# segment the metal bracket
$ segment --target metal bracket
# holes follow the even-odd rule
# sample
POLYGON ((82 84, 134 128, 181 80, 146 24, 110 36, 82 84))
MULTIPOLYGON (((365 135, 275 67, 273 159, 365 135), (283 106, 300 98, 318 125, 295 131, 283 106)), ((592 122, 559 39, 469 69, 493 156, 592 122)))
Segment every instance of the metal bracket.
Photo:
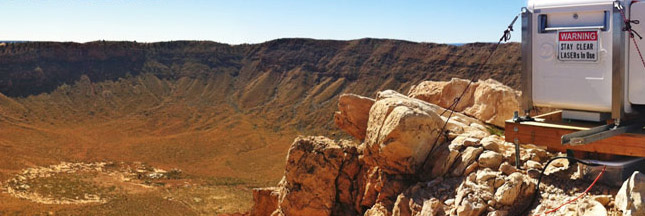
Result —
POLYGON ((566 145, 575 146, 588 144, 622 134, 624 133, 633 132, 640 130, 645 126, 645 121, 635 121, 630 123, 618 125, 619 124, 612 124, 595 127, 588 130, 579 131, 561 136, 561 144, 566 145))
POLYGON ((515 111, 514 114, 512 121, 516 123, 524 122, 529 121, 535 121, 535 119, 531 117, 527 114, 528 115, 522 116, 520 118, 518 111, 515 111))

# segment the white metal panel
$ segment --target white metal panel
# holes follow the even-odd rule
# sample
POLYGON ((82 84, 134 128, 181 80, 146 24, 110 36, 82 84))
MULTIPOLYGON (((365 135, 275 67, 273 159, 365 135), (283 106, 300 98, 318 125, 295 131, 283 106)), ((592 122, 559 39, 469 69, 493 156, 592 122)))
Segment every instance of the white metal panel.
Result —
MULTIPOLYGON (((628 91, 629 101, 633 104, 645 104, 645 68, 635 47, 630 37, 629 44, 629 58, 628 81, 628 91)), ((632 4, 630 13, 631 15, 630 19, 635 20, 639 20, 641 24, 637 25, 633 24, 632 27, 635 31, 645 36, 645 3, 640 2, 632 4)), ((637 42, 642 52, 645 52, 645 41, 637 39, 637 42)))
POLYGON ((549 13, 547 17, 547 22, 549 27, 556 27, 579 26, 601 26, 605 24, 605 15, 604 11, 600 10, 596 10, 594 11, 584 11, 576 12, 577 16, 577 20, 572 14, 572 12, 561 12, 549 13))
MULTIPOLYGON (((561 7, 582 6, 586 6, 604 4, 613 4, 614 0, 528 0, 527 8, 530 10, 537 9, 548 8, 561 7)), ((625 2, 625 0, 618 0, 621 2, 625 2)), ((630 0, 627 2, 632 1, 630 0)))
MULTIPOLYGON (((532 29, 533 45, 533 70, 532 81, 533 101, 536 106, 553 107, 557 108, 601 112, 611 112, 612 62, 612 38, 611 27, 606 31, 598 31, 598 60, 591 62, 583 62, 561 61, 557 59, 558 32, 539 33, 537 29, 532 29)), ((567 0, 565 1, 532 1, 536 4, 540 2, 542 6, 549 4, 554 5, 558 2, 567 3, 596 2, 608 3, 603 5, 560 7, 552 9, 542 9, 538 12, 533 12, 533 26, 539 27, 538 19, 539 14, 546 14, 548 19, 549 14, 558 14, 553 18, 571 16, 581 11, 597 11, 591 14, 608 12, 610 16, 613 10, 611 1, 581 1, 567 0)), ((574 27, 586 25, 585 16, 579 16, 579 23, 568 20, 561 21, 574 27)), ((611 25, 611 21, 606 24, 611 25)), ((588 16, 594 18, 596 16, 588 16)))
POLYGON ((563 110, 561 114, 562 114, 562 119, 577 120, 596 122, 602 122, 607 120, 611 117, 610 113, 589 112, 585 111, 563 110))

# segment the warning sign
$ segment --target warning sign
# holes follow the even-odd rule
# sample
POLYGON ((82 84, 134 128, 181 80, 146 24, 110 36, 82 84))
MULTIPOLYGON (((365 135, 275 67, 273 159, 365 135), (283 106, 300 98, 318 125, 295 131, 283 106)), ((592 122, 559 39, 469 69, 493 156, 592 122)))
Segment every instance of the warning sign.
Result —
POLYGON ((558 59, 562 61, 596 61, 598 58, 598 31, 570 31, 568 32, 558 32, 558 59))

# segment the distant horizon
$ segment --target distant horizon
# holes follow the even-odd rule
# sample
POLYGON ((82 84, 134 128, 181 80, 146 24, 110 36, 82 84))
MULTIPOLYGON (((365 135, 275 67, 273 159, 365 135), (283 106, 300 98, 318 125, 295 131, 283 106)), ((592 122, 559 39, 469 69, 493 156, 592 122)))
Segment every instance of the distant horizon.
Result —
MULTIPOLYGON (((498 43, 491 41, 464 42, 447 43, 433 42, 422 41, 424 42, 404 40, 399 39, 383 38, 373 38, 365 37, 367 38, 347 39, 348 40, 340 39, 327 39, 305 38, 278 38, 256 43, 246 43, 234 44, 216 41, 210 40, 177 40, 155 41, 148 41, 126 40, 97 40, 78 42, 80 41, 59 41, 37 40, 0 40, 0 43, 36 43, 40 42, 63 43, 76 43, 81 44, 106 41, 104 42, 123 42, 146 43, 154 43, 177 42, 182 41, 207 42, 211 42, 230 45, 242 45, 249 44, 247 45, 260 44, 278 40, 288 40, 292 39, 294 40, 301 39, 306 40, 329 41, 352 41, 368 39, 381 40, 386 40, 401 41, 415 43, 422 43, 443 44, 460 46, 461 45, 480 43, 498 43)), ((506 43, 517 43, 517 41, 510 41, 506 43)))
MULTIPOLYGON (((122 41, 155 42, 185 40, 212 41, 234 45, 243 44, 256 44, 282 38, 310 38, 320 40, 351 40, 363 38, 383 38, 423 43, 473 43, 481 41, 496 41, 506 27, 525 5, 526 1, 422 1, 418 0, 400 1, 368 1, 364 0, 350 1, 334 0, 318 2, 286 0, 264 1, 259 0, 237 1, 181 1, 175 0, 159 1, 147 0, 125 1, 95 1, 62 0, 58 1, 5 1, 0 18, 11 21, 3 24, 3 30, 0 34, 0 41, 44 41, 59 42, 122 41)), ((519 41, 520 22, 516 22, 513 41, 519 41)))

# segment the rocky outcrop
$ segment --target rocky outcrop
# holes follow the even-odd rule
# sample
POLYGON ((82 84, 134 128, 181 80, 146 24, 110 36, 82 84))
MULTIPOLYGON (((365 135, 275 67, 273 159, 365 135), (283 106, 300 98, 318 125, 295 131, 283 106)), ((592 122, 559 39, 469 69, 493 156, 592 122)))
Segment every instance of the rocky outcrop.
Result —
POLYGON ((488 123, 501 127, 503 127, 505 121, 512 118, 514 112, 520 110, 519 103, 519 97, 521 96, 521 92, 517 91, 494 80, 490 79, 483 81, 479 81, 479 85, 475 91, 473 96, 474 98, 473 106, 470 107, 464 110, 464 113, 477 118, 488 123))
POLYGON ((504 127, 504 121, 512 118, 514 111, 519 111, 519 99, 521 92, 515 90, 501 83, 491 79, 478 81, 468 85, 469 80, 454 78, 448 82, 426 81, 421 83, 411 88, 408 94, 411 97, 417 98, 447 108, 451 106, 455 99, 463 94, 462 98, 454 110, 458 112, 462 112, 490 124, 500 127, 504 127))
POLYGON ((256 201, 255 215, 270 212, 260 205, 270 205, 268 209, 276 208, 272 214, 277 215, 443 215, 451 214, 464 215, 480 215, 486 212, 502 213, 510 210, 509 202, 524 199, 532 193, 531 183, 528 177, 519 172, 505 173, 497 170, 503 162, 507 163, 513 154, 506 151, 514 151, 512 145, 490 135, 481 121, 460 113, 454 113, 449 122, 444 108, 419 99, 413 98, 389 90, 378 93, 375 100, 354 95, 343 95, 335 119, 338 126, 351 135, 361 140, 364 133, 364 143, 356 147, 348 141, 337 142, 323 137, 299 137, 293 144, 289 152, 284 178, 279 187, 279 197, 275 198, 275 189, 269 188, 256 199, 266 201, 256 201), (446 134, 439 133, 445 124, 446 134))
POLYGON ((339 97, 338 107, 339 111, 336 112, 334 116, 334 121, 337 126, 344 131, 362 141, 365 139, 369 114, 370 109, 374 103, 373 99, 352 94, 344 94, 339 97))
POLYGON ((469 80, 465 79, 454 78, 449 81, 425 81, 411 88, 408 94, 411 97, 420 99, 440 106, 446 108, 450 107, 454 102, 454 100, 463 94, 461 101, 457 105, 454 110, 460 112, 473 105, 474 100, 473 95, 479 84, 477 81, 469 85, 469 80), (464 93, 464 90, 468 85, 468 89, 464 93))
MULTIPOLYGON (((440 83, 424 83, 424 87, 440 93, 411 95, 418 98, 409 97, 391 90, 379 92, 373 102, 369 99, 353 95, 343 95, 335 118, 339 127, 360 141, 364 130, 364 141, 355 147, 348 141, 335 142, 321 137, 298 138, 294 143, 288 156, 285 178, 280 185, 281 190, 275 215, 376 215, 391 216, 443 215, 474 216, 518 215, 534 194, 537 180, 535 175, 528 175, 543 168, 542 163, 554 156, 543 148, 533 145, 522 145, 520 156, 521 169, 516 168, 515 145, 504 141, 503 137, 491 135, 483 122, 462 113, 456 113, 448 120, 446 109, 423 100, 436 100, 443 105, 449 104, 460 88, 468 84, 462 80, 440 83)), ((502 87, 491 81, 480 81, 472 91, 471 105, 460 107, 464 113, 467 109, 480 110, 492 110, 493 114, 500 110, 477 104, 487 100, 503 100, 507 96, 502 87)), ((590 200, 573 207, 580 214, 602 213, 608 200, 599 206, 600 201, 590 200)), ((472 116, 480 117, 488 122, 495 121, 480 113, 472 116)), ((542 182, 550 188, 550 192, 557 191, 552 184, 542 182)), ((569 165, 559 164, 559 170, 567 170, 569 165)), ((552 206, 540 205, 540 213, 552 206)))
POLYGON ((617 195, 615 203, 618 208, 622 212, 624 216, 628 216, 645 215, 645 175, 637 171, 632 174, 632 175, 628 180, 624 182, 617 195))
POLYGON ((356 147, 348 141, 341 141, 337 142, 324 137, 297 137, 289 150, 284 177, 277 188, 258 189, 255 204, 252 211, 252 215, 269 215, 266 213, 290 215, 330 215, 336 211, 349 211, 342 214, 352 214, 352 210, 346 208, 353 206, 355 188, 354 183, 359 167, 356 147), (276 192, 278 195, 276 201, 276 192))
POLYGON ((395 96, 391 98, 384 98, 377 101, 370 110, 370 119, 368 123, 365 154, 367 164, 371 166, 378 166, 386 172, 392 174, 411 174, 415 173, 435 144, 442 142, 444 138, 440 135, 440 129, 444 121, 428 106, 424 102, 402 96, 399 97, 395 96))
POLYGON ((359 182, 359 194, 357 202, 357 210, 373 208, 375 206, 380 206, 374 210, 382 208, 383 207, 387 209, 388 215, 390 214, 397 196, 399 194, 409 186, 407 182, 410 181, 409 176, 398 175, 394 174, 389 174, 385 172, 378 167, 363 166, 367 170, 363 176, 358 178, 365 180, 359 182))
POLYGON ((437 149, 445 140, 463 133, 466 138, 473 137, 482 137, 488 135, 487 131, 482 131, 481 122, 456 112, 446 125, 446 134, 438 134, 446 121, 448 113, 444 112, 444 108, 388 90, 378 93, 376 103, 371 107, 364 152, 366 164, 379 167, 390 174, 411 174, 416 173, 425 160, 436 160, 430 156, 441 156, 441 154, 429 154, 433 151, 445 150, 445 148, 437 149), (439 116, 442 112, 447 116, 439 116))

